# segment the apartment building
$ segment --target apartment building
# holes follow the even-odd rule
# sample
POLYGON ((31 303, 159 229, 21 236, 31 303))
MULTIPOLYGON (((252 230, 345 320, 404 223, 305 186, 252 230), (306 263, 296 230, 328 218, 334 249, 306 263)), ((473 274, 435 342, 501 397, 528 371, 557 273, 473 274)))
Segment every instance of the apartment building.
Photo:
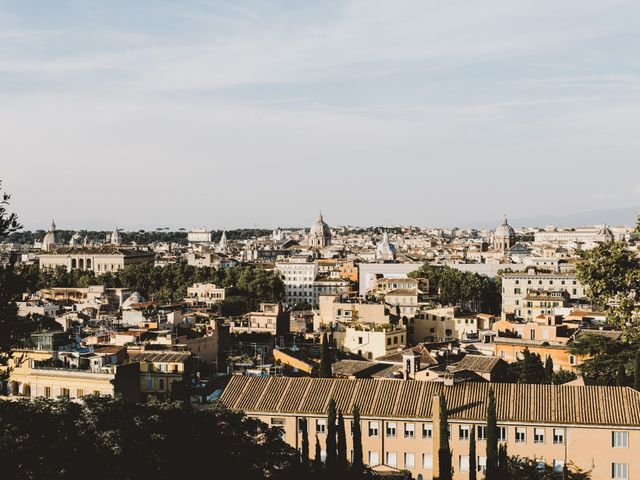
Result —
POLYGON ((391 323, 389 308, 381 302, 359 301, 355 300, 343 301, 338 296, 328 295, 319 296, 319 313, 318 320, 319 324, 325 325, 334 324, 340 322, 344 323, 355 322, 382 324, 387 324, 391 323))
POLYGON ((202 306, 211 307, 225 300, 226 294, 226 289, 223 287, 219 287, 212 283, 196 283, 187 288, 187 295, 184 302, 192 306, 202 306))
POLYGON ((399 350, 405 347, 407 340, 407 332, 405 326, 400 326, 368 324, 359 324, 334 332, 333 335, 339 349, 343 351, 352 353, 364 358, 371 360, 399 350))
MULTIPOLYGON (((305 417, 310 440, 317 435, 324 455, 327 429, 326 411, 329 399, 335 399, 338 410, 345 414, 347 451, 352 453, 352 406, 358 405, 361 412, 363 459, 370 466, 382 464, 410 471, 414 479, 429 479, 437 469, 438 431, 438 395, 444 395, 447 401, 450 429, 450 444, 453 454, 454 480, 468 479, 470 430, 475 428, 477 441, 476 461, 481 471, 486 464, 486 403, 490 383, 467 383, 445 386, 440 382, 411 381, 386 379, 254 378, 234 375, 221 397, 222 403, 231 409, 244 411, 248 415, 283 430, 283 438, 293 447, 301 449, 301 419, 305 417)), ((559 471, 570 462, 583 469, 592 471, 592 478, 624 480, 640 477, 640 460, 634 447, 640 440, 640 392, 624 387, 500 384, 493 384, 496 398, 499 441, 507 445, 509 454, 538 459, 552 465, 559 471)))
POLYGON ((230 333, 268 333, 275 336, 288 332, 290 313, 285 311, 282 305, 277 303, 261 303, 258 311, 245 314, 242 318, 230 320, 230 333))
POLYGON ((129 354, 129 361, 133 363, 139 364, 140 375, 139 376, 139 386, 141 397, 143 401, 152 396, 162 400, 172 398, 172 394, 178 387, 176 386, 184 383, 189 373, 189 360, 191 356, 191 352, 159 351, 131 351, 129 354))
POLYGON ((282 275, 285 288, 285 302, 290 305, 302 304, 305 303, 310 306, 314 306, 314 300, 316 292, 314 290, 314 282, 318 274, 318 265, 305 255, 292 256, 286 261, 276 262, 276 268, 282 275))
POLYGON ((526 307, 526 298, 533 289, 539 294, 543 291, 552 291, 556 292, 563 291, 568 294, 568 300, 573 302, 586 301, 585 291, 585 287, 580 284, 575 274, 565 273, 536 273, 530 271, 526 273, 507 273, 502 276, 502 318, 512 317, 519 318, 523 318, 527 315, 527 311, 532 309, 526 307))
POLYGON ((456 339, 458 340, 476 337, 479 330, 486 329, 491 327, 491 321, 493 317, 489 316, 463 312, 459 307, 455 306, 434 309, 418 312, 414 318, 413 323, 413 336, 414 342, 447 340, 456 339))

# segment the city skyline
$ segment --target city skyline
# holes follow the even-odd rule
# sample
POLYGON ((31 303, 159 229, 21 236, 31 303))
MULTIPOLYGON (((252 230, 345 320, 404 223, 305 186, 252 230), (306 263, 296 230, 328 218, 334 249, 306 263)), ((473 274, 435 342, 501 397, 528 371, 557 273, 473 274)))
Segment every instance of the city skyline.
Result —
POLYGON ((637 59, 639 4, 630 1, 598 2, 472 3, 405 2, 393 5, 358 1, 310 3, 283 2, 143 2, 132 8, 125 2, 62 2, 5 2, 0 8, 0 146, 3 186, 12 196, 12 204, 28 228, 46 228, 52 216, 69 228, 121 225, 127 228, 151 228, 179 215, 175 228, 210 223, 223 228, 310 224, 310 214, 322 208, 335 224, 467 225, 501 218, 567 214, 640 205, 640 138, 636 132, 640 114, 640 65, 637 59))

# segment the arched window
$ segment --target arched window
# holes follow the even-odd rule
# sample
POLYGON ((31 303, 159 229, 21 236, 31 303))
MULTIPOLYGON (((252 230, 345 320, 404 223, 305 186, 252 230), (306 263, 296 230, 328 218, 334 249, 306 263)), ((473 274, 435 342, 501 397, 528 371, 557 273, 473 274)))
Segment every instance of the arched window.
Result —
POLYGON ((84 268, 84 259, 79 259, 78 263, 79 267, 79 269, 83 270, 84 268))
POLYGON ((77 268, 77 262, 75 258, 73 259, 71 259, 71 268, 73 269, 77 268))
POLYGON ((86 267, 87 269, 91 269, 92 268, 91 265, 91 259, 87 259, 86 262, 86 267))

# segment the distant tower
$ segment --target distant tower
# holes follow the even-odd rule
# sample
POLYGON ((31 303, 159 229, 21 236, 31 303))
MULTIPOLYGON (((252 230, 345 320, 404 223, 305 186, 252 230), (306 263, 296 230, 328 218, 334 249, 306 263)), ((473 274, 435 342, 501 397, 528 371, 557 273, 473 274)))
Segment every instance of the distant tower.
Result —
POLYGON ((222 235, 217 248, 218 252, 223 253, 227 253, 228 251, 228 245, 227 240, 226 231, 223 231, 222 235))
POLYGON ((117 227, 113 230, 113 231, 110 237, 110 243, 113 245, 121 245, 122 243, 122 237, 117 227))
POLYGON ((503 223, 495 230, 492 241, 492 246, 494 250, 498 251, 505 252, 515 245, 516 238, 514 229, 509 225, 507 219, 506 215, 505 215, 503 223))
POLYGON ((310 247, 315 248, 323 248, 329 246, 331 243, 331 234, 330 227, 324 222, 323 217, 321 212, 316 221, 310 230, 308 237, 308 242, 310 247))

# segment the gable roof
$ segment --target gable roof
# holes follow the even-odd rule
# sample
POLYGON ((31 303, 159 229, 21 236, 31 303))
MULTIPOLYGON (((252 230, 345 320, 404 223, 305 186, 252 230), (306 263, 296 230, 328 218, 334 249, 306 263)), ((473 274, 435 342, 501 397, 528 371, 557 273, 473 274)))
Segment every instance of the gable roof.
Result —
POLYGON ((513 384, 465 383, 446 386, 439 382, 397 380, 393 379, 340 379, 233 376, 223 393, 220 401, 230 409, 256 413, 293 414, 315 414, 324 417, 330 397, 334 398, 338 409, 348 414, 357 403, 363 417, 418 418, 431 419, 434 395, 445 394, 447 401, 450 419, 486 421, 486 403, 489 387, 493 386, 495 392, 498 421, 543 424, 624 426, 628 428, 640 428, 640 393, 628 387, 546 385, 513 384))
POLYGON ((452 368, 453 371, 469 370, 475 372, 490 373, 503 361, 498 357, 493 357, 482 355, 466 355, 461 361, 452 368))

